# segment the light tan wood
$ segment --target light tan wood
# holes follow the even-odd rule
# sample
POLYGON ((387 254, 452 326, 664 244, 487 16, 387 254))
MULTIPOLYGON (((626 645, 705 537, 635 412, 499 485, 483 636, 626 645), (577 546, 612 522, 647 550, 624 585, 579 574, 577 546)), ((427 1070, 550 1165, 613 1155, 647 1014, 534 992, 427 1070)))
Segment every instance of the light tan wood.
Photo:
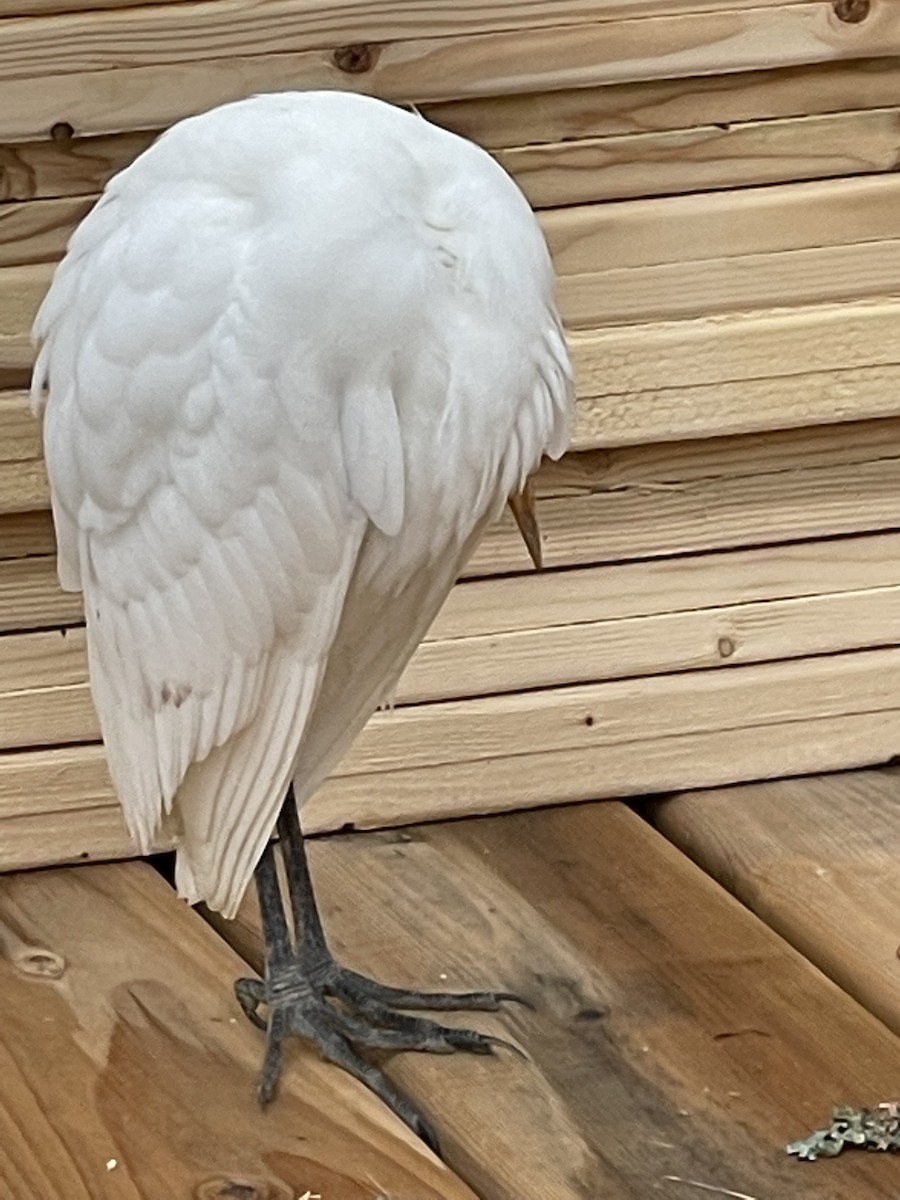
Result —
MULTIPOLYGON (((538 475, 538 511, 547 565, 572 566, 894 529, 900 505, 900 471, 897 464, 898 420, 885 420, 784 431, 777 437, 766 434, 631 447, 567 456, 538 475)), ((50 518, 36 514, 8 519, 13 530, 24 521, 19 551, 32 557, 0 559, 0 628, 35 628, 78 620, 79 598, 60 594, 54 580, 50 518)), ((508 514, 488 530, 464 571, 468 578, 533 570, 513 520, 508 514)), ((15 463, 0 476, 0 482, 15 479, 15 463)), ((14 555, 15 537, 7 535, 14 555)))
MULTIPOLYGON (((537 213, 560 275, 564 277, 618 269, 652 266, 894 240, 900 237, 900 180, 894 175, 877 175, 700 193, 566 207, 537 213)), ((10 265, 56 259, 92 197, 80 196, 0 206, 0 266, 9 255, 10 265)), ((107 145, 114 139, 98 138, 75 142, 75 146, 107 145)), ((137 138, 127 137, 123 140, 137 153, 137 138)))
POLYGON ((39 304, 48 287, 52 268, 51 264, 30 264, 0 269, 0 370, 15 371, 30 371, 33 360, 33 352, 30 339, 30 329, 39 304))
POLYGON ((761 187, 561 208, 539 214, 559 275, 566 276, 616 269, 682 263, 897 239, 900 234, 900 178, 889 175, 781 184, 774 187, 761 187))
MULTIPOLYGON (((182 116, 258 90, 279 90, 297 85, 354 88, 397 100, 428 101, 725 72, 894 55, 900 51, 900 15, 889 0, 874 0, 867 20, 856 23, 841 22, 827 0, 626 20, 386 42, 376 47, 369 71, 350 74, 334 65, 333 42, 324 37, 322 49, 305 50, 311 39, 288 19, 273 23, 271 16, 285 0, 274 0, 257 22, 241 22, 237 37, 233 18, 216 27, 186 20, 166 27, 161 38, 149 35, 157 8, 120 10, 118 18, 137 13, 142 36, 93 40, 89 51, 78 45, 77 24, 54 18, 48 37, 36 37, 32 20, 6 22, 4 78, 0 85, 0 141, 38 141, 57 122, 67 121, 79 135, 162 128, 182 116), (125 54, 134 65, 119 66, 125 54)), ((209 2, 191 7, 214 15, 220 4, 209 2)))
MULTIPOLYGON (((66 12, 43 19, 7 19, 0 62, 5 78, 21 78, 38 71, 50 76, 120 67, 124 59, 135 67, 231 56, 236 50, 248 57, 361 43, 460 42, 488 34, 500 46, 511 29, 535 37, 539 32, 551 50, 555 41, 575 47, 568 35, 576 28, 586 40, 596 33, 597 9, 586 0, 524 0, 512 14, 506 5, 491 6, 469 0, 452 5, 419 3, 410 11, 383 2, 338 7, 327 1, 298 6, 289 0, 198 0, 189 7, 170 9, 159 5, 66 12)), ((771 66, 843 57, 871 54, 889 54, 898 33, 888 6, 876 0, 862 30, 845 31, 824 3, 807 0, 798 13, 783 3, 731 5, 724 1, 696 6, 683 3, 652 7, 609 5, 602 25, 608 46, 603 60, 618 65, 624 78, 668 75, 692 75, 771 65, 764 55, 772 54, 771 66), (647 56, 636 62, 636 42, 647 56), (889 45, 878 45, 873 36, 877 31, 889 45)))
MULTIPOLYGON (((109 178, 129 163, 155 139, 156 130, 89 138, 63 138, 58 142, 49 137, 39 141, 0 146, 0 201, 17 202, 45 199, 91 196, 100 192, 109 178)), ((170 0, 152 0, 164 4, 170 0)), ((59 246, 58 236, 52 245, 59 246)))
MULTIPOLYGON (((895 1195, 896 1170, 890 1155, 854 1154, 806 1170, 784 1155, 784 1144, 827 1115, 832 1102, 873 1103, 893 1093, 900 1055, 896 1038, 621 804, 606 804, 411 829, 403 833, 323 839, 310 845, 311 865, 328 932, 339 955, 357 969, 408 986, 451 988, 497 985, 522 993, 536 1006, 532 1012, 515 1007, 473 1023, 512 1039, 529 1057, 503 1054, 479 1067, 465 1060, 398 1054, 386 1069, 434 1115, 451 1163, 486 1200, 568 1200, 711 1196, 888 1199, 895 1195)), ((223 931, 255 966, 260 962, 258 921, 251 897, 237 922, 223 931)))
MULTIPOLYGON (((362 828, 620 795, 636 795, 884 762, 894 754, 900 733, 900 707, 894 682, 900 666, 900 650, 888 649, 674 675, 423 706, 376 714, 348 756, 303 811, 307 828, 318 833, 351 824, 362 828)), ((100 746, 86 745, 0 754, 0 866, 9 869, 77 860, 80 856, 117 857, 134 853, 116 808, 100 746)))
MULTIPOLYGON (((530 144, 562 142, 615 135, 682 131, 716 121, 718 125, 742 125, 756 121, 852 112, 851 119, 867 119, 854 110, 894 106, 900 85, 900 70, 895 59, 871 59, 708 77, 698 77, 485 98, 425 105, 421 109, 428 118, 495 150, 530 144)), ((12 200, 97 194, 111 174, 125 166, 157 136, 153 130, 55 142, 51 139, 0 147, 0 199, 12 200)), ((673 175, 668 162, 660 162, 653 178, 656 191, 665 177, 667 190, 672 190, 673 175)))
POLYGON ((84 618, 80 594, 62 592, 58 584, 55 556, 46 555, 39 558, 11 558, 0 561, 0 633, 23 628, 40 628, 70 625, 84 618))
POLYGON ((688 793, 654 807, 653 820, 663 832, 760 917, 893 1030, 900 1031, 900 980, 896 898, 900 874, 898 807, 900 803, 900 772, 892 768, 736 787, 719 792, 688 793))
MULTIPOLYGON (((396 689, 396 706, 491 695, 521 690, 798 658, 900 643, 900 562, 895 537, 888 536, 882 577, 896 582, 860 590, 854 587, 852 557, 844 559, 841 541, 832 556, 834 574, 843 573, 842 592, 714 606, 718 570, 722 555, 692 563, 694 608, 677 596, 668 598, 669 610, 639 616, 583 617, 588 597, 611 591, 603 573, 613 573, 615 590, 648 575, 645 564, 567 572, 568 588, 580 598, 574 605, 556 604, 529 627, 514 590, 502 587, 503 579, 467 584, 457 591, 499 592, 493 610, 508 630, 464 631, 442 638, 440 621, 416 654, 396 689)), ((0 638, 0 749, 95 741, 101 735, 88 690, 84 629, 34 632, 0 638)), ((515 581, 530 609, 540 604, 540 589, 529 589, 526 577, 515 581)), ((763 560, 763 552, 749 552, 741 570, 748 574, 763 560)), ((647 596, 648 607, 659 607, 663 595, 647 596)), ((786 585, 799 591, 805 584, 798 575, 786 585)), ((670 582, 677 583, 677 572, 669 572, 670 582)))
POLYGON ((44 262, 53 262, 61 258, 69 237, 76 226, 95 203, 96 197, 92 196, 0 204, 0 267, 13 267, 44 262))
POLYGON ((626 135, 522 146, 496 152, 499 161, 517 181, 535 208, 733 187, 893 171, 898 165, 899 110, 893 108, 810 117, 770 120, 733 125, 718 123, 683 130, 626 135))
MULTIPOLYGON (((570 330, 698 317, 728 311, 795 306, 896 295, 900 289, 900 236, 879 237, 876 229, 900 235, 900 192, 894 178, 881 196, 870 185, 838 193, 839 208, 851 198, 867 217, 839 225, 834 205, 823 208, 821 191, 810 188, 801 198, 812 203, 795 206, 795 188, 777 208, 761 202, 759 214, 748 213, 743 194, 737 191, 704 206, 676 206, 671 199, 614 207, 614 212, 593 205, 574 222, 566 222, 569 210, 550 211, 544 221, 560 266, 568 266, 559 279, 560 306, 570 330), (779 240, 787 242, 793 229, 809 244, 774 250, 745 249, 741 241, 748 231, 750 247, 764 243, 758 226, 766 219, 780 222, 779 240), (644 249, 648 258, 665 252, 667 261, 607 267, 605 263, 623 258, 621 243, 644 249), (656 231, 671 226, 668 241, 660 246, 656 231), (886 220, 879 221, 882 198, 892 206, 886 220), (698 226, 704 217, 710 226, 705 240, 698 226), (698 239, 694 245, 676 241, 686 234, 698 239), (829 241, 824 245, 811 244, 817 236, 829 241), (731 206, 726 200, 742 198, 731 206)), ((73 225, 92 206, 90 198, 0 205, 0 268, 33 258, 53 261, 61 254, 73 225), (21 220, 4 221, 8 214, 21 220)), ((50 267, 31 269, 24 283, 21 272, 13 271, 5 286, 18 296, 38 278, 49 284, 50 267)))
POLYGON ((681 318, 701 318, 711 314, 879 298, 900 295, 900 239, 855 245, 828 247, 629 268, 563 277, 559 281, 560 302, 570 330, 590 330, 599 326, 624 325, 681 318))
POLYGON ((681 130, 709 124, 711 120, 725 125, 760 120, 810 116, 897 105, 900 65, 895 58, 821 62, 814 65, 681 78, 665 78, 596 87, 560 88, 552 91, 498 96, 425 105, 424 111, 432 119, 495 150, 530 143, 550 143, 614 135, 681 130))
POLYGON ((241 1016, 230 987, 244 965, 197 915, 180 903, 158 874, 144 864, 128 864, 5 878, 0 893, 0 1129, 0 1171, 8 1200, 160 1200, 164 1197, 292 1199, 311 1194, 373 1196, 373 1180, 392 1194, 440 1200, 474 1200, 473 1194, 359 1084, 303 1047, 292 1052, 276 1105, 262 1113, 253 1094, 262 1051, 262 1038, 241 1016))

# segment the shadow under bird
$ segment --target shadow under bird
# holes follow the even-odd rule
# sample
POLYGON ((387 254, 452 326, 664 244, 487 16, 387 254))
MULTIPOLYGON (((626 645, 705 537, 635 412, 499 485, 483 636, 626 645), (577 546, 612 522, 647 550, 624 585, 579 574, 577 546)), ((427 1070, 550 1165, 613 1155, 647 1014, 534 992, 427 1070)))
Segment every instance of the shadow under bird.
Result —
POLYGON ((34 411, 42 416, 62 587, 84 594, 91 685, 115 789, 140 852, 173 838, 178 894, 232 917, 255 871, 265 935, 265 978, 237 981, 243 1011, 268 1035, 259 1096, 274 1096, 284 1037, 298 1034, 365 1083, 430 1144, 436 1140, 421 1114, 359 1052, 366 1048, 491 1052, 496 1039, 411 1014, 413 1010, 496 1009, 507 993, 425 994, 382 985, 338 964, 329 953, 309 876, 297 810, 342 757, 373 711, 388 698, 483 531, 509 500, 536 563, 540 552, 529 478, 544 455, 557 459, 567 447, 573 399, 570 365, 555 304, 553 268, 536 219, 516 185, 485 151, 414 114, 373 99, 337 91, 259 95, 180 122, 115 178, 73 236, 35 321, 34 411), (270 839, 276 827, 286 871, 289 926, 270 839))

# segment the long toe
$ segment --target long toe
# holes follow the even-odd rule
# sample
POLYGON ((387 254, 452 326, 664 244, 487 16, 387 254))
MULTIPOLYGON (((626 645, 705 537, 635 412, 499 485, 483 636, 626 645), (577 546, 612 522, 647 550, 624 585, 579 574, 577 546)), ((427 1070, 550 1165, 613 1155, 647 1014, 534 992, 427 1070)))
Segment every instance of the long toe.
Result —
POLYGON ((434 1053, 452 1053, 459 1050, 485 1055, 492 1054, 495 1046, 508 1047, 518 1052, 518 1048, 501 1039, 472 1030, 444 1026, 428 1019, 412 1017, 407 1014, 397 1013, 370 1002, 363 1011, 366 1021, 341 1009, 334 1008, 328 1009, 328 1020, 345 1038, 356 1046, 389 1050, 410 1050, 434 1053))
POLYGON ((485 991, 461 993, 429 992, 403 989, 381 984, 328 959, 326 964, 317 966, 317 973, 322 977, 326 990, 363 1010, 367 1001, 387 1007, 412 1010, 453 1011, 498 1011, 504 1002, 515 1002, 531 1009, 530 1003, 516 994, 504 991, 485 991))

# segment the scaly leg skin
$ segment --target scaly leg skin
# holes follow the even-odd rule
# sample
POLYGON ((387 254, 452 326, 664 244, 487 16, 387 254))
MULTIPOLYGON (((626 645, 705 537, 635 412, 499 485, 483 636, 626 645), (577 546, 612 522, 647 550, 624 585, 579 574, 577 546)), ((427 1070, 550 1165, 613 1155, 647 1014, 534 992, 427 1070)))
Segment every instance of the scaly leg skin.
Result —
POLYGON ((383 985, 336 963, 329 951, 313 891, 292 788, 288 791, 277 826, 286 873, 296 941, 293 945, 281 897, 273 846, 268 844, 255 873, 265 941, 265 980, 241 979, 235 982, 235 994, 247 1018, 266 1033, 266 1050, 259 1087, 260 1102, 265 1105, 274 1097, 281 1068, 282 1043, 291 1033, 311 1041, 325 1058, 340 1065, 377 1095, 437 1153, 437 1138, 422 1114, 396 1090, 383 1073, 360 1057, 356 1048, 451 1053, 458 1050, 490 1055, 496 1046, 511 1043, 470 1030, 444 1026, 428 1018, 411 1016, 397 1009, 468 1010, 497 1011, 503 1001, 519 1001, 518 997, 508 992, 478 992, 455 994, 417 992, 383 985), (260 1005, 267 1006, 267 1021, 259 1014, 260 1005))

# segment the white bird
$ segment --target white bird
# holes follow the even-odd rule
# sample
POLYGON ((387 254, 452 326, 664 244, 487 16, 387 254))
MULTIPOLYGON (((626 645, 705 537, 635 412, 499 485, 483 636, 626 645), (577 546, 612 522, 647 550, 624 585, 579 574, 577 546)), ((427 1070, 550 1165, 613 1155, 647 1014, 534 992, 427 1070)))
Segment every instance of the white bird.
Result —
POLYGON ((115 790, 141 853, 173 836, 179 895, 232 916, 256 867, 267 946, 266 978, 236 984, 244 1010, 269 1033, 260 1095, 273 1095, 285 1032, 301 1033, 371 1086, 424 1137, 433 1137, 414 1107, 356 1053, 354 1045, 490 1051, 492 1039, 397 1013, 396 1008, 496 1007, 503 995, 431 996, 384 987, 335 964, 327 948, 309 883, 297 812, 394 686, 487 523, 516 495, 519 524, 533 539, 526 481, 544 455, 557 458, 567 446, 572 405, 571 371, 554 299, 552 265, 535 217, 515 184, 484 150, 398 107, 344 92, 259 95, 180 122, 116 177, 74 234, 35 322, 34 412, 42 415, 62 587, 84 593, 91 685, 115 790), (290 941, 269 842, 277 822, 287 866, 297 943, 290 941))

